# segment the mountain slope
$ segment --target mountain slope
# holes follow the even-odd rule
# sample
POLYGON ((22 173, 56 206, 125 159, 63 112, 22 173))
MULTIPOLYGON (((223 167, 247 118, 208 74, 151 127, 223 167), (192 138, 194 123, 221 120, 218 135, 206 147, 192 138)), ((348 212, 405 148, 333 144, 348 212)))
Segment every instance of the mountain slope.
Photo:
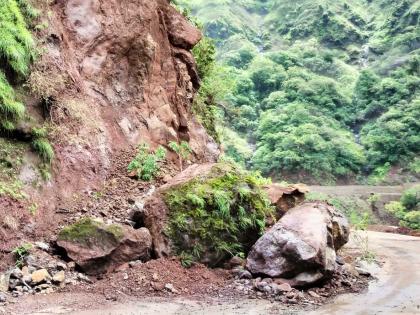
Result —
POLYGON ((420 50, 420 4, 414 0, 360 0, 354 1, 310 0, 224 1, 177 0, 178 5, 189 6, 196 17, 203 22, 206 34, 214 39, 218 49, 218 60, 229 69, 236 80, 236 87, 224 101, 227 125, 220 132, 230 135, 224 141, 226 152, 239 161, 273 176, 316 181, 354 180, 365 181, 367 176, 372 182, 384 180, 389 171, 402 174, 405 181, 419 176, 420 114, 416 109, 419 98, 420 50), (313 114, 315 120, 321 120, 308 139, 302 133, 294 140, 296 128, 305 129, 306 119, 297 115, 274 128, 263 127, 277 116, 292 112, 296 107, 313 114), (222 132, 226 128, 234 130, 238 137, 246 138, 255 153, 251 158, 242 155, 243 150, 230 132, 222 132), (338 139, 341 154, 321 143, 329 138, 338 139), (330 134, 326 139, 321 127, 325 124, 331 127, 330 134), (342 136, 351 141, 340 140, 342 136))

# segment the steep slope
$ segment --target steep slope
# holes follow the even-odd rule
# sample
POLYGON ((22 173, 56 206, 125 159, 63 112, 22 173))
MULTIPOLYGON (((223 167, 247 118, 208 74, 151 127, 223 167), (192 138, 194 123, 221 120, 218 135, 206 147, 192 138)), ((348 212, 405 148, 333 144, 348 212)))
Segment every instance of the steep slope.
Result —
MULTIPOLYGON (((191 104, 199 84, 195 62, 190 50, 201 38, 201 32, 195 28, 165 0, 147 1, 131 0, 122 4, 118 1, 71 0, 50 2, 32 2, 40 14, 28 24, 37 40, 37 58, 32 67, 26 85, 23 78, 10 81, 18 93, 17 98, 26 105, 26 117, 16 117, 16 126, 12 132, 1 132, 0 219, 0 251, 10 251, 19 239, 28 238, 35 234, 41 237, 58 226, 65 215, 58 213, 69 211, 67 207, 80 197, 91 195, 93 190, 101 188, 106 179, 117 172, 127 172, 126 165, 121 167, 115 163, 122 154, 124 162, 135 155, 135 148, 141 143, 148 143, 153 147, 160 145, 167 147, 170 141, 188 141, 193 153, 192 161, 216 161, 218 154, 218 147, 192 115, 191 104), (51 175, 43 178, 38 156, 34 154, 26 142, 33 137, 32 125, 44 126, 43 137, 49 137, 55 152, 55 158, 52 164, 51 175)), ((24 11, 25 7, 18 7, 15 0, 8 0, 15 10, 24 11)), ((177 154, 171 153, 170 158, 175 160, 177 154)), ((0 114, 1 123, 8 124, 0 114)), ((3 71, 10 71, 0 63, 3 71)), ((0 14, 0 24, 5 20, 0 14)))

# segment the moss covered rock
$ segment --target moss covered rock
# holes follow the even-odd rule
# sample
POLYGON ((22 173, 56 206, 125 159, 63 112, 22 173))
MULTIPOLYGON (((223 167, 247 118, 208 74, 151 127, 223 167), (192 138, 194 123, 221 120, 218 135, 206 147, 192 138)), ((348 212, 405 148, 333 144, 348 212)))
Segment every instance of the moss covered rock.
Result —
POLYGON ((213 164, 193 165, 181 173, 170 182, 159 189, 146 203, 144 215, 144 222, 153 235, 154 249, 157 256, 179 255, 186 264, 196 261, 212 266, 216 266, 233 256, 246 254, 265 229, 266 219, 274 213, 263 186, 267 182, 257 174, 245 171, 231 164, 213 164))
POLYGON ((123 263, 138 259, 144 260, 149 258, 152 241, 150 233, 146 228, 135 230, 128 227, 115 224, 107 225, 100 221, 90 218, 83 218, 72 225, 63 228, 58 235, 57 243, 60 247, 64 248, 68 256, 73 260, 87 273, 93 275, 99 274, 111 271, 123 263))

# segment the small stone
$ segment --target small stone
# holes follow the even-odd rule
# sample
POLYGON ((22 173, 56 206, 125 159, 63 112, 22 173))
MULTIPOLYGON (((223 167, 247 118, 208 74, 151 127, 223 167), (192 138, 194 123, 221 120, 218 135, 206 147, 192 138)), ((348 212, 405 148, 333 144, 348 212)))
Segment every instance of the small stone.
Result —
POLYGON ((0 292, 0 303, 5 303, 7 300, 7 295, 4 293, 0 292))
POLYGON ((76 265, 75 262, 72 261, 68 263, 67 264, 68 269, 74 269, 76 265))
POLYGON ((23 277, 23 273, 22 272, 19 268, 14 268, 16 269, 13 269, 11 273, 11 277, 15 278, 16 279, 21 279, 23 277))
POLYGON ((341 267, 343 271, 343 272, 349 274, 353 276, 358 276, 359 274, 356 268, 352 265, 348 263, 346 263, 341 267))
POLYGON ((151 286, 155 291, 161 291, 165 289, 165 284, 161 282, 153 282, 152 281, 151 286))
POLYGON ((153 281, 158 281, 159 279, 158 275, 156 274, 158 273, 154 273, 152 276, 153 281))
POLYGON ((65 280, 65 273, 62 269, 62 271, 60 271, 54 275, 52 281, 55 283, 63 283, 65 280))
POLYGON ((61 262, 57 262, 56 267, 58 270, 67 270, 68 267, 65 263, 61 262))
POLYGON ((286 283, 282 283, 284 284, 279 285, 279 290, 281 290, 283 292, 291 292, 293 289, 290 284, 286 283))
POLYGON ((132 268, 133 268, 142 264, 143 264, 143 262, 139 260, 135 261, 133 261, 129 262, 129 266, 132 268))
POLYGON ((44 293, 46 294, 50 294, 54 292, 53 288, 50 287, 50 288, 45 289, 44 293))
POLYGON ((247 270, 241 270, 239 274, 238 275, 239 279, 252 279, 252 274, 247 270))
POLYGON ((19 292, 23 292, 23 287, 21 286, 16 286, 15 289, 15 291, 19 292))
POLYGON ((44 282, 48 280, 51 280, 51 276, 50 275, 46 269, 41 269, 32 273, 31 277, 32 283, 37 284, 44 282))
POLYGON ((28 267, 31 266, 37 268, 38 266, 38 262, 37 264, 35 257, 33 255, 29 255, 24 258, 24 264, 28 266, 28 267))
POLYGON ((173 293, 175 293, 178 291, 174 288, 173 284, 169 283, 168 283, 166 284, 165 285, 165 289, 173 293))
POLYGON ((322 297, 315 292, 311 290, 307 292, 309 293, 308 294, 314 298, 320 298, 322 297))
POLYGON ((355 271, 360 275, 368 277, 371 276, 370 270, 369 272, 367 269, 366 269, 359 267, 355 267, 355 271))
POLYGON ((128 274, 126 273, 124 273, 123 276, 123 280, 128 280, 129 278, 128 274))
POLYGON ((44 242, 35 242, 36 247, 44 251, 48 251, 50 248, 49 244, 48 244, 44 242))
POLYGON ((234 268, 239 266, 243 267, 245 264, 245 260, 237 256, 235 256, 231 258, 227 264, 228 264, 229 268, 234 268))
POLYGON ((340 265, 344 265, 345 263, 344 259, 340 256, 336 256, 336 263, 340 265))
POLYGON ((87 276, 81 273, 78 273, 77 278, 82 281, 84 281, 88 283, 92 283, 92 280, 87 276))
POLYGON ((7 292, 9 289, 10 273, 0 273, 0 292, 7 292))

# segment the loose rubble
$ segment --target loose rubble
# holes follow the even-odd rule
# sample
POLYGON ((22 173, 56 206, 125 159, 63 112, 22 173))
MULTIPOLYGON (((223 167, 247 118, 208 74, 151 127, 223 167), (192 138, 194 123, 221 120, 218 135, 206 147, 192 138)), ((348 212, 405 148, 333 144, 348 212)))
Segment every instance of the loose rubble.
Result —
POLYGON ((24 258, 22 264, 11 268, 4 272, 0 273, 0 304, 5 303, 12 298, 16 298, 28 294, 49 294, 58 290, 64 289, 67 284, 76 285, 82 282, 90 281, 88 277, 79 273, 75 269, 75 264, 72 262, 66 263, 62 261, 60 257, 54 256, 48 252, 51 246, 37 246, 31 250, 29 255, 24 258))

